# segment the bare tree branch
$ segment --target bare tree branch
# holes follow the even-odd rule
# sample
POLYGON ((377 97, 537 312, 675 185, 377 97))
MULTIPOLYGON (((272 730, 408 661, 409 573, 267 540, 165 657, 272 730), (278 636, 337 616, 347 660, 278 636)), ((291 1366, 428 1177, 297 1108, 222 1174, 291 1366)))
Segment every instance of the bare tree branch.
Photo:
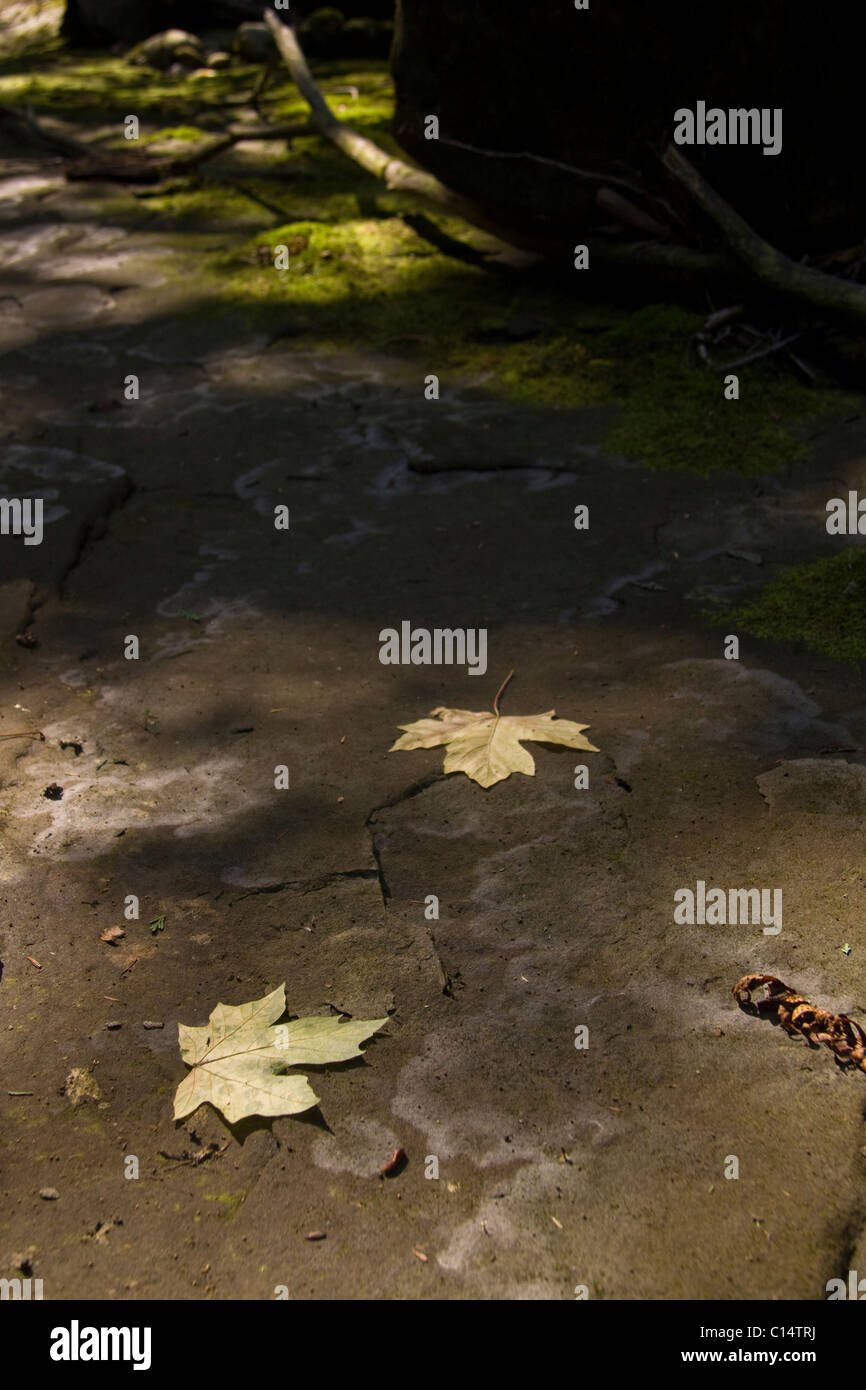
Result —
POLYGON ((166 177, 191 172, 201 164, 241 142, 252 140, 282 140, 318 134, 318 128, 310 123, 299 123, 252 126, 237 124, 229 126, 227 132, 185 155, 151 158, 130 150, 122 151, 103 150, 52 131, 30 114, 0 105, 0 125, 13 132, 30 138, 73 161, 67 168, 67 176, 74 179, 105 178, 128 182, 154 183, 166 177))
POLYGON ((296 123, 269 126, 265 124, 255 127, 240 125, 230 126, 225 136, 221 136, 201 148, 183 156, 170 157, 165 163, 170 173, 177 174, 192 170, 202 163, 241 142, 253 140, 287 140, 319 133, 312 123, 296 123))
POLYGON ((282 23, 271 9, 265 9, 263 15, 292 78, 309 107, 318 130, 346 155, 375 177, 381 180, 389 190, 413 194, 525 251, 540 255, 542 248, 538 238, 515 231, 507 231, 497 224, 475 203, 450 189, 432 175, 409 165, 384 150, 374 142, 334 115, 313 78, 293 30, 282 23))
POLYGON ((803 336, 798 332, 767 345, 730 362, 714 364, 714 369, 720 372, 727 372, 782 350, 792 343, 803 336))
POLYGON ((721 232, 726 249, 749 270, 756 280, 769 289, 817 309, 862 325, 866 322, 866 287, 839 278, 793 261, 764 240, 746 222, 703 178, 694 166, 672 145, 668 145, 663 157, 663 164, 721 232))

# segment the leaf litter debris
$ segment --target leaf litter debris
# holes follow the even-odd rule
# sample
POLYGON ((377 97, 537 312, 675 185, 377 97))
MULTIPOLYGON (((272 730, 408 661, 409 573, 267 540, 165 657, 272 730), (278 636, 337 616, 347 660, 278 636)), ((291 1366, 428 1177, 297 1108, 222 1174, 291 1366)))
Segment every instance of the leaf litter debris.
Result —
POLYGON ((742 1011, 758 1016, 774 1018, 789 1036, 803 1036, 812 1048, 822 1043, 834 1053, 834 1061, 843 1070, 854 1066, 866 1072, 866 1035, 860 1025, 844 1014, 835 1014, 816 1008, 807 1000, 775 976, 763 974, 745 975, 733 988, 732 992, 742 1011), (752 992, 760 987, 764 988, 764 998, 752 1002, 752 992))

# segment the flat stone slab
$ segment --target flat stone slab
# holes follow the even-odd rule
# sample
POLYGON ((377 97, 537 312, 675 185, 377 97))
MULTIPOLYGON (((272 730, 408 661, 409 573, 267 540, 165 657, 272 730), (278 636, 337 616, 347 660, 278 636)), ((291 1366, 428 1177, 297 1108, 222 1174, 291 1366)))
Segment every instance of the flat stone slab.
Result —
POLYGON ((757 779, 758 785, 774 816, 823 816, 863 818, 866 814, 866 767, 837 759, 825 760, 812 758, 787 761, 757 779))
POLYGON ((5 332, 0 497, 44 499, 42 544, 0 535, 0 733, 45 734, 0 741, 0 937, 3 1073, 9 1092, 0 1223, 0 1275, 13 1276, 24 1251, 49 1298, 272 1298, 278 1285, 297 1298, 572 1300, 578 1285, 596 1299, 818 1299, 862 1246, 863 1078, 737 1008, 730 989, 744 973, 775 973, 821 1006, 861 1016, 864 768, 856 761, 866 730, 858 675, 755 642, 732 662, 702 615, 707 593, 747 593, 786 548, 807 554, 816 488, 849 459, 850 433, 825 446, 818 478, 767 481, 650 473, 602 451, 606 412, 534 411, 455 386, 428 404, 411 363, 362 353, 321 355, 205 313, 198 249, 138 229, 130 241, 112 235, 116 193, 95 185, 44 189, 33 170, 13 168, 8 181, 24 231, 0 222, 0 328, 5 332), (184 1074, 176 1026, 204 1024, 215 1004, 257 999, 284 981, 291 1012, 389 1019, 361 1060, 316 1072, 317 1111, 229 1128, 208 1106, 176 1125, 171 1100, 184 1074), (486 791, 462 775, 444 775, 442 749, 389 752, 400 726, 442 705, 485 710, 510 669, 503 713, 550 710, 587 724, 598 754, 534 744, 535 776, 514 775, 486 791), (487 670, 381 664, 382 626, 466 624, 488 629, 487 670), (714 926, 675 919, 676 893, 697 885, 782 893, 781 932, 749 920, 714 926), (140 376, 140 401, 121 400, 126 372, 140 376), (590 506, 590 531, 574 531, 576 504, 590 506), (393 1179, 381 1171, 401 1147, 407 1164, 393 1179), (280 505, 291 511, 288 532, 273 526, 280 505))

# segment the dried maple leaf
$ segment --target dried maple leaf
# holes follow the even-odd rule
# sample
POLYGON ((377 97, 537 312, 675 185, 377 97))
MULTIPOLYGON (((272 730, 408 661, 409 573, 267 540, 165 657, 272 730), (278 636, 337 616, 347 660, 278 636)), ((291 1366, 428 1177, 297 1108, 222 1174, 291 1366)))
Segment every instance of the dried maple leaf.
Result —
POLYGON ((555 710, 531 716, 501 716, 497 703, 505 682, 495 698, 493 712, 478 712, 438 707, 431 712, 431 717, 399 727, 405 731, 389 751, 408 750, 446 745, 444 773, 463 772, 485 789, 516 772, 535 776, 535 760, 521 744, 522 740, 550 743, 588 751, 600 751, 582 735, 587 725, 555 718, 555 710))
POLYGON ((238 1006, 216 1004, 207 1026, 195 1027, 178 1024, 182 1059, 193 1068, 175 1092, 174 1119, 182 1119, 206 1101, 215 1106, 231 1124, 249 1115, 276 1116, 301 1113, 319 1102, 303 1074, 284 1075, 288 1067, 299 1065, 324 1065, 362 1056, 359 1044, 385 1025, 389 1019, 344 1021, 337 1017, 308 1017, 273 1026, 287 1008, 283 984, 262 999, 238 1006))

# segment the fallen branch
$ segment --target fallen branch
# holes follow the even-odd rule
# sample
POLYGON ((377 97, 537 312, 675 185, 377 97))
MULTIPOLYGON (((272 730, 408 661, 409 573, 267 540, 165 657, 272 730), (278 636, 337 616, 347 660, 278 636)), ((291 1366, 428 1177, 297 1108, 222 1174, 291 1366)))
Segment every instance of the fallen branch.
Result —
POLYGON ((202 163, 241 142, 255 140, 289 140, 299 137, 318 134, 316 127, 309 122, 269 126, 265 125, 254 127, 235 125, 229 127, 225 135, 218 138, 202 149, 193 151, 187 155, 170 158, 167 162, 171 174, 179 174, 192 171, 202 163))
POLYGON ((275 74, 277 66, 274 56, 264 63, 249 98, 249 105, 260 113, 259 101, 263 97, 265 90, 275 74))
POLYGON ((311 122, 275 124, 263 123, 257 126, 234 124, 227 127, 227 134, 239 141, 248 140, 277 140, 319 135, 317 127, 311 122))
POLYGON ((406 164, 401 160, 389 154, 349 125, 340 121, 331 111, 313 78, 293 30, 280 22, 272 10, 267 9, 262 13, 292 78, 309 107, 318 130, 359 165, 384 182, 389 189, 413 192, 471 220, 479 212, 473 204, 448 188, 433 176, 406 164))
POLYGON ((286 140, 320 133, 312 123, 299 123, 249 126, 237 124, 229 126, 225 134, 184 155, 152 158, 132 151, 105 151, 49 130, 31 115, 5 106, 0 106, 0 124, 13 132, 24 135, 72 160, 66 170, 67 177, 74 180, 107 179, 123 182, 155 183, 165 178, 192 172, 201 164, 241 142, 255 140, 286 140))
MULTIPOLYGON (((677 148, 669 144, 663 156, 664 167, 721 233, 721 247, 712 251, 669 241, 670 227, 620 189, 675 216, 662 200, 626 180, 524 152, 490 151, 447 139, 443 142, 489 158, 518 159, 556 166, 585 182, 604 182, 595 195, 598 207, 624 225, 646 232, 648 240, 630 241, 589 231, 584 234, 596 265, 617 272, 664 274, 701 282, 751 283, 836 318, 866 324, 866 286, 792 260, 763 239, 705 180, 677 148)), ((0 125, 33 139, 73 161, 66 170, 69 179, 106 178, 126 182, 152 183, 189 173, 242 140, 290 139, 319 133, 392 191, 411 194, 487 233, 520 253, 516 263, 522 268, 543 260, 559 262, 570 250, 563 237, 537 230, 504 226, 479 204, 446 186, 433 175, 404 162, 335 116, 315 82, 293 31, 268 8, 263 14, 280 54, 311 113, 312 122, 286 125, 230 126, 224 134, 186 155, 153 159, 126 152, 103 152, 45 128, 31 116, 0 105, 0 125)), ((738 365, 788 346, 782 342, 727 366, 738 365)), ((450 254, 456 254, 457 243, 449 237, 450 254)), ((469 248, 465 260, 477 255, 469 248)))
POLYGON ((356 163, 384 183, 388 190, 413 194, 514 245, 532 251, 538 251, 538 239, 506 231, 493 222, 475 203, 450 189, 431 174, 412 167, 389 153, 333 114, 314 80, 293 30, 282 23, 271 9, 265 9, 262 15, 273 35, 279 51, 296 86, 309 107, 317 130, 356 163))
POLYGON ((88 152, 86 157, 73 163, 66 172, 69 179, 104 178, 125 182, 155 183, 169 177, 181 176, 193 172, 203 163, 244 141, 253 140, 280 140, 318 133, 311 124, 284 124, 271 127, 230 127, 227 133, 184 155, 151 158, 130 152, 88 152))
POLYGON ((670 229, 637 205, 610 187, 604 186, 599 189, 595 199, 597 206, 623 224, 665 241, 670 237, 670 229))
POLYGON ((654 242, 625 242, 593 236, 590 241, 592 255, 596 263, 618 269, 633 271, 647 271, 678 274, 703 280, 730 279, 735 278, 736 264, 723 254, 680 245, 654 242))
POLYGON ((862 325, 866 324, 866 288, 793 261, 764 240, 746 222, 703 178, 694 166, 672 145, 668 145, 663 157, 665 167, 721 232, 726 250, 748 269, 759 283, 771 290, 817 309, 862 325))

